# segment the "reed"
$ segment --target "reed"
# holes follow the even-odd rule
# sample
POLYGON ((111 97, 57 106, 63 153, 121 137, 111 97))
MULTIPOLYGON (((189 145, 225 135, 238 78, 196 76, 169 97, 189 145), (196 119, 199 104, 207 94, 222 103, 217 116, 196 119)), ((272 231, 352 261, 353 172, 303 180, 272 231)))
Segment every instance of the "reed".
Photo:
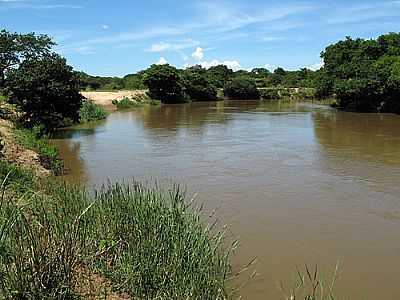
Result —
POLYGON ((0 201, 0 299, 70 299, 76 297, 80 271, 84 269, 94 274, 99 274, 111 282, 112 290, 125 293, 136 299, 227 299, 228 293, 225 284, 230 271, 229 260, 232 248, 225 245, 224 232, 216 230, 215 225, 207 225, 203 223, 200 210, 185 200, 184 194, 177 185, 167 190, 134 182, 130 184, 110 184, 95 193, 88 193, 80 188, 57 183, 42 184, 40 193, 27 189, 18 194, 6 192, 12 186, 6 185, 12 173, 4 176, 0 201))

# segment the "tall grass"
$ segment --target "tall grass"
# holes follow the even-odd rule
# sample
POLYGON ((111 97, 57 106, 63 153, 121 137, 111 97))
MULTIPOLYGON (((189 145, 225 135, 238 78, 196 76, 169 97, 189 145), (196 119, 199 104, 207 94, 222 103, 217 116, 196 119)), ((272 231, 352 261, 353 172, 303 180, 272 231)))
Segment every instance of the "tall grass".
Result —
POLYGON ((108 116, 108 112, 101 106, 89 100, 85 100, 79 112, 80 120, 81 123, 84 123, 92 121, 102 120, 106 118, 108 116))
POLYGON ((337 264, 335 268, 334 272, 331 278, 325 278, 320 274, 317 266, 312 270, 306 265, 303 271, 298 269, 296 275, 297 279, 294 285, 290 289, 286 289, 282 282, 281 286, 281 290, 286 300, 335 300, 334 289, 336 281, 338 276, 338 272, 339 264, 337 264))
POLYGON ((142 299, 223 299, 227 297, 225 282, 229 268, 229 251, 225 250, 223 243, 223 232, 214 232, 213 226, 204 226, 197 211, 193 211, 189 208, 178 186, 167 192, 155 189, 149 189, 139 183, 133 183, 133 185, 118 185, 108 186, 98 193, 96 197, 97 201, 89 213, 91 217, 94 236, 90 244, 95 245, 98 257, 92 266, 119 284, 123 291, 142 299))
POLYGON ((30 149, 34 151, 39 154, 39 157, 43 166, 53 171, 53 173, 58 174, 62 172, 63 168, 63 163, 59 156, 59 152, 56 146, 51 145, 47 137, 42 135, 40 127, 35 127, 32 129, 18 128, 13 131, 16 143, 20 145, 25 148, 30 149))
MULTIPOLYGON (((225 248, 223 234, 211 226, 206 225, 201 221, 199 211, 194 209, 186 202, 183 194, 178 187, 167 190, 149 187, 133 181, 133 184, 109 185, 94 194, 89 194, 79 188, 74 188, 55 183, 43 185, 41 193, 25 192, 16 197, 14 193, 3 192, 0 200, 0 299, 70 299, 76 296, 76 289, 79 270, 85 269, 109 279, 114 290, 125 292, 135 299, 224 299, 228 297, 225 283, 229 269, 230 248, 225 248)), ((3 191, 7 188, 4 180, 2 187, 3 191)))

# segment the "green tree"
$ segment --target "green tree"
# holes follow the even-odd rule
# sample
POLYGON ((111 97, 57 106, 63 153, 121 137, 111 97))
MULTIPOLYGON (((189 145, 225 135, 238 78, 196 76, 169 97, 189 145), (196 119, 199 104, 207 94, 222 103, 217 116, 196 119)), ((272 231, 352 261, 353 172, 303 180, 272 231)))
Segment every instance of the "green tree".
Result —
POLYGON ((184 71, 184 75, 186 92, 192 100, 203 101, 212 101, 218 99, 217 94, 218 91, 209 78, 205 69, 200 67, 196 66, 187 69, 184 71))
POLYGON ((16 105, 23 113, 21 120, 27 126, 43 125, 46 131, 50 131, 58 127, 63 125, 65 120, 69 120, 73 122, 79 121, 79 110, 82 104, 83 97, 79 91, 80 89, 78 77, 71 67, 67 64, 65 59, 56 54, 52 54, 44 57, 27 59, 21 63, 18 69, 12 69, 7 73, 6 84, 10 102, 16 105))
POLYGON ((337 95, 339 106, 347 110, 353 110, 363 112, 400 112, 399 104, 400 88, 399 74, 400 70, 400 34, 396 33, 390 33, 381 36, 376 40, 353 39, 348 37, 343 41, 341 41, 328 47, 321 55, 324 60, 325 65, 319 78, 317 88, 319 94, 325 94, 329 91, 337 95))
POLYGON ((229 98, 231 99, 240 100, 255 100, 260 98, 260 94, 258 90, 254 81, 254 80, 243 78, 236 78, 231 81, 232 82, 227 83, 224 89, 224 95, 229 98))
POLYGON ((143 83, 148 87, 151 98, 159 100, 163 103, 179 103, 186 102, 187 98, 185 92, 184 81, 180 73, 176 68, 167 64, 165 65, 152 65, 145 73, 143 83))
POLYGON ((11 33, 3 29, 0 32, 0 88, 4 88, 5 77, 6 77, 8 71, 19 66, 18 65, 26 59, 32 59, 42 57, 48 55, 55 44, 47 35, 37 35, 34 33, 25 34, 11 33))
POLYGON ((232 78, 233 74, 233 70, 228 68, 226 65, 219 65, 209 68, 207 71, 210 81, 218 88, 223 88, 228 81, 232 78))

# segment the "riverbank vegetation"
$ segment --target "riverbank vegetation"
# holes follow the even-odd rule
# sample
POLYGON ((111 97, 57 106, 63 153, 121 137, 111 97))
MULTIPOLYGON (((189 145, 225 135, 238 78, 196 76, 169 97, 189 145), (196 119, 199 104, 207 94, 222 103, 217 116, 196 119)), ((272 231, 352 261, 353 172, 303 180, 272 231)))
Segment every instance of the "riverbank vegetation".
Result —
POLYGON ((81 123, 83 123, 100 120, 104 119, 108 116, 108 112, 102 106, 97 104, 90 100, 85 100, 82 105, 79 111, 79 118, 81 123))
POLYGON ((396 33, 390 33, 370 40, 346 38, 346 39, 328 47, 321 55, 324 60, 324 66, 320 74, 320 79, 317 87, 318 91, 317 94, 323 96, 328 96, 336 93, 338 101, 338 106, 346 110, 365 112, 387 112, 400 113, 400 34, 396 33))
POLYGON ((225 299, 229 293, 226 287, 226 280, 230 270, 229 265, 230 247, 225 247, 223 236, 214 226, 204 225, 200 218, 200 211, 185 200, 184 193, 176 186, 168 190, 149 187, 136 182, 130 184, 105 186, 96 193, 88 193, 80 188, 67 186, 49 179, 38 179, 30 172, 1 161, 0 167, 1 190, 0 205, 0 299, 70 299, 80 296, 84 299, 90 295, 104 297, 103 293, 118 295, 117 299, 200 299, 225 299), (89 281, 102 278, 106 285, 89 284, 82 278, 83 274, 89 274, 89 281))

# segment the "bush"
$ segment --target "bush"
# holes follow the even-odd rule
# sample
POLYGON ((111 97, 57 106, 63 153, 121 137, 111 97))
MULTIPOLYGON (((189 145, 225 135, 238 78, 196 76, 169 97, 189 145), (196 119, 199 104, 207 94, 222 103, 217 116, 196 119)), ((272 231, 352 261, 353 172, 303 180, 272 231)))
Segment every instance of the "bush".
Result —
POLYGON ((234 79, 225 86, 224 91, 224 95, 230 99, 239 100, 256 100, 260 98, 260 94, 253 80, 240 78, 235 78, 237 79, 234 79))
POLYGON ((186 102, 187 98, 185 92, 184 82, 180 73, 177 69, 169 65, 152 65, 145 73, 144 78, 144 82, 147 86, 149 90, 150 97, 153 99, 159 99, 163 103, 179 103, 186 102))
POLYGON ((133 99, 126 97, 121 100, 114 100, 112 101, 113 105, 117 106, 118 109, 127 109, 136 107, 141 105, 141 102, 138 102, 132 98, 133 99))
POLYGON ((79 111, 80 121, 82 123, 93 121, 101 120, 105 119, 108 115, 107 111, 101 106, 97 104, 90 100, 85 100, 87 101, 84 101, 82 106, 79 111))
POLYGON ((82 104, 83 97, 79 91, 79 82, 71 67, 66 64, 66 60, 57 55, 53 54, 42 58, 25 60, 18 69, 12 70, 7 73, 6 85, 10 103, 15 104, 24 113, 21 119, 22 123, 26 126, 31 127, 38 124, 42 124, 47 132, 63 125, 67 119, 73 122, 79 122, 79 110, 82 104))
POLYGON ((281 99, 281 97, 278 89, 261 89, 260 91, 260 95, 263 100, 277 100, 281 99))
POLYGON ((332 90, 337 96, 339 106, 346 110, 352 110, 362 112, 389 112, 400 113, 400 33, 391 33, 381 36, 375 40, 353 39, 348 37, 344 40, 337 43, 326 48, 322 55, 325 65, 318 81, 317 89, 319 95, 326 94, 332 90))
POLYGON ((187 94, 190 96, 191 100, 206 101, 213 101, 218 99, 217 95, 218 91, 216 87, 210 81, 205 74, 198 73, 193 71, 193 72, 188 71, 185 75, 185 85, 187 94))

